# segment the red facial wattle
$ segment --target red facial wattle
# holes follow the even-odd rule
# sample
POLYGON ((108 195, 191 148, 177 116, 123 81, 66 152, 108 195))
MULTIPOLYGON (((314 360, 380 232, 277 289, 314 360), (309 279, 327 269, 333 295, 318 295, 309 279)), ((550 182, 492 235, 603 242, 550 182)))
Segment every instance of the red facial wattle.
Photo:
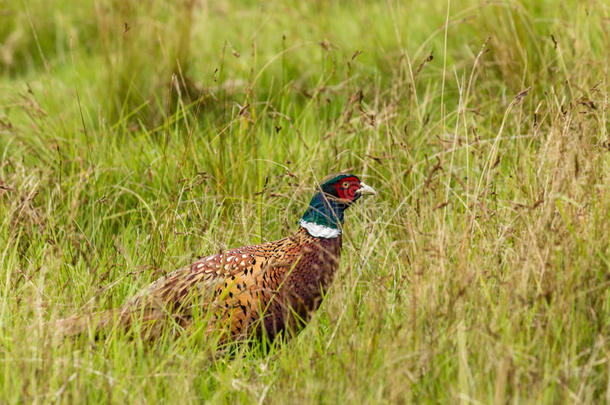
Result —
POLYGON ((356 194, 356 190, 360 187, 358 179, 353 177, 349 177, 343 179, 336 184, 335 185, 336 191, 339 198, 351 201, 355 200, 354 199, 356 194))

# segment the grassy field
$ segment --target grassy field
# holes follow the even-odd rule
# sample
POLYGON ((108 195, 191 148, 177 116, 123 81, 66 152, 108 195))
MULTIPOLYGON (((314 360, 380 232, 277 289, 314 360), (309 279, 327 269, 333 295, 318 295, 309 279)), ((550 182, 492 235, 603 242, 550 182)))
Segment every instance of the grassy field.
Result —
POLYGON ((610 403, 610 125, 609 121, 610 5, 603 1, 454 0, 450 1, 233 1, 223 0, 135 1, 6 0, 0 3, 0 403, 391 403, 610 403), (91 335, 65 340, 53 337, 47 322, 66 316, 119 306, 150 281, 205 254, 232 247, 276 239, 292 231, 310 199, 315 182, 330 173, 349 168, 380 192, 347 212, 341 269, 319 312, 297 338, 274 345, 268 352, 244 345, 227 354, 216 353, 214 337, 169 334, 151 344, 119 332, 97 340, 91 335))

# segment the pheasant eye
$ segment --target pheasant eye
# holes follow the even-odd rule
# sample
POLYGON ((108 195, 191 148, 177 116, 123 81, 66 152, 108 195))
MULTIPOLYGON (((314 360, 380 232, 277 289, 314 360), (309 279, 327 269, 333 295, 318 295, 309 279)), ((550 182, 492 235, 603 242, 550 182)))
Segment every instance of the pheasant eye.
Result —
POLYGON ((342 184, 342 188, 347 189, 349 187, 350 183, 346 181, 347 182, 343 182, 342 184))

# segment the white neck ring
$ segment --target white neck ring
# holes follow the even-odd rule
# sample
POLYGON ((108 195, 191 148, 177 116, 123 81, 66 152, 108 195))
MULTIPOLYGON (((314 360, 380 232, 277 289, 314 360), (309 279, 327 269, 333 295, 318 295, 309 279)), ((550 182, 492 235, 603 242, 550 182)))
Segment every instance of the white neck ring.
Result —
POLYGON ((332 228, 322 225, 311 222, 304 221, 304 220, 300 218, 299 225, 306 229, 309 234, 314 237, 328 238, 335 238, 341 235, 341 230, 332 228))

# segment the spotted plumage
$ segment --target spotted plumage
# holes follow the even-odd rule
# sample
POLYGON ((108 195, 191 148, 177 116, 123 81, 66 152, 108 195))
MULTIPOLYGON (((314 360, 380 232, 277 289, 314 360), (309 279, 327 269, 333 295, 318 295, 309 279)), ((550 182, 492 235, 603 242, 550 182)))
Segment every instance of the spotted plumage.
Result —
POLYGON ((241 247, 197 260, 191 265, 177 270, 154 282, 118 309, 90 315, 70 318, 59 321, 57 329, 64 335, 78 334, 90 327, 100 330, 115 324, 129 327, 135 319, 141 321, 147 334, 157 335, 168 323, 188 328, 197 314, 208 317, 208 332, 216 330, 223 334, 221 341, 241 339, 254 335, 260 337, 265 333, 271 340, 280 332, 307 320, 310 314, 316 310, 338 267, 342 243, 341 228, 344 210, 363 194, 374 194, 373 190, 353 175, 340 175, 322 184, 304 215, 296 232, 282 239, 257 245, 241 247))

